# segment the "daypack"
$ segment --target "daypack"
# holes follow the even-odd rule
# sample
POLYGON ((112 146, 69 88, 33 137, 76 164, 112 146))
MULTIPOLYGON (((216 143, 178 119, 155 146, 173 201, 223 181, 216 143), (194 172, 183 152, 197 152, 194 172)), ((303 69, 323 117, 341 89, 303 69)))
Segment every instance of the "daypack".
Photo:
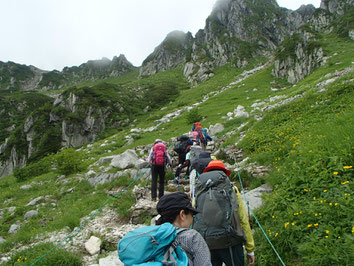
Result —
POLYGON ((197 230, 204 238, 210 249, 219 249, 237 245, 245 242, 245 235, 240 222, 240 218, 238 212, 239 205, 231 183, 230 182, 226 174, 220 170, 214 170, 202 174, 196 179, 195 192, 196 197, 195 206, 200 213, 195 215, 193 229, 197 230))
POLYGON ((199 145, 200 144, 198 140, 198 135, 199 135, 197 131, 191 131, 190 133, 192 140, 193 141, 197 143, 199 145))
POLYGON ((165 154, 166 146, 161 142, 159 142, 155 144, 153 148, 153 155, 150 163, 154 165, 164 165, 165 163, 165 154))
POLYGON ((206 142, 204 136, 202 132, 202 129, 200 129, 196 130, 197 134, 198 132, 197 139, 200 145, 201 144, 205 144, 206 142))
POLYGON ((178 153, 179 154, 185 152, 186 152, 187 147, 189 142, 189 137, 185 135, 183 135, 179 137, 178 136, 176 144, 174 146, 174 151, 178 153))
POLYGON ((199 158, 199 156, 202 151, 202 147, 196 145, 192 145, 194 146, 191 146, 190 150, 190 154, 189 158, 190 162, 190 165, 193 165, 199 158))
POLYGON ((193 161, 193 164, 191 164, 191 170, 195 169, 199 175, 203 173, 204 169, 208 166, 209 162, 212 160, 209 152, 201 151, 199 155, 198 159, 193 161))
POLYGON ((177 234, 187 229, 177 229, 170 223, 165 223, 161 225, 146 226, 129 231, 118 243, 118 253, 119 259, 123 262, 125 266, 135 266, 139 265, 154 266, 170 265, 177 266, 188 266, 188 258, 186 253, 182 249, 176 240, 177 234))

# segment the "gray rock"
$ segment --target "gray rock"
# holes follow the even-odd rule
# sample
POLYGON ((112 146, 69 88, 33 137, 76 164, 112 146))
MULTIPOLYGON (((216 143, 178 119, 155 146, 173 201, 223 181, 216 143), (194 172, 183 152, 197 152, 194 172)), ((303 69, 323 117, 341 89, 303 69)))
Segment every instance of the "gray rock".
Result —
POLYGON ((85 248, 87 251, 91 256, 99 253, 101 244, 102 244, 102 241, 98 238, 94 236, 91 236, 89 240, 85 243, 85 248))
POLYGON ((240 117, 249 117, 249 116, 248 112, 246 112, 244 107, 240 105, 232 112, 234 112, 235 118, 240 117))
POLYGON ((113 159, 114 158, 116 157, 114 156, 105 156, 107 157, 102 157, 95 163, 96 165, 99 164, 104 164, 109 162, 110 163, 113 159))
POLYGON ((121 169, 125 169, 133 167, 135 167, 136 164, 139 159, 138 155, 136 154, 135 150, 130 149, 128 150, 127 150, 123 153, 114 157, 112 160, 110 165, 121 169))
POLYGON ((4 243, 5 241, 5 239, 1 237, 0 238, 0 244, 4 243))
POLYGON ((210 136, 214 136, 218 133, 222 132, 224 130, 224 126, 222 124, 218 123, 213 126, 211 125, 209 128, 209 134, 210 136))
MULTIPOLYGON (((251 209, 254 210, 262 206, 263 206, 262 195, 264 193, 268 193, 272 192, 272 188, 265 184, 261 186, 246 193, 246 196, 245 194, 248 203, 251 209)), ((246 210, 248 209, 248 208, 245 202, 244 202, 246 210)), ((244 198, 242 194, 242 199, 244 200, 244 198)))
POLYGON ((110 255, 104 258, 99 259, 99 266, 124 266, 124 265, 119 259, 116 252, 111 252, 110 255))
POLYGON ((17 232, 20 228, 20 226, 16 224, 12 224, 14 225, 11 225, 10 230, 9 228, 8 234, 13 234, 17 232))
POLYGON ((136 169, 140 170, 141 169, 146 168, 148 164, 148 162, 141 159, 140 159, 136 162, 135 166, 136 164, 136 169))
POLYGON ((36 198, 29 202, 26 206, 31 206, 35 205, 45 197, 42 196, 40 196, 36 198))
POLYGON ((14 207, 9 207, 8 210, 9 211, 11 215, 15 213, 14 212, 16 209, 16 207, 12 206, 14 207))
POLYGON ((22 190, 26 190, 31 188, 32 186, 29 184, 25 185, 23 185, 19 188, 22 190))
POLYGON ((90 170, 84 175, 87 177, 91 177, 96 175, 96 172, 92 170, 90 170))
POLYGON ((12 257, 1 257, 0 262, 1 262, 0 265, 3 261, 5 263, 9 261, 11 258, 12 257))
POLYGON ((24 216, 24 218, 25 220, 35 216, 38 216, 38 211, 34 210, 32 210, 27 212, 26 212, 24 216))

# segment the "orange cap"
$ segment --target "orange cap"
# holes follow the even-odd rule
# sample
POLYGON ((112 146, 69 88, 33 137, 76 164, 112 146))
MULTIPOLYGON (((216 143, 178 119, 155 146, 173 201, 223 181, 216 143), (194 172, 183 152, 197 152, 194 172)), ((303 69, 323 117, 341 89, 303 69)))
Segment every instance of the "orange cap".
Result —
POLYGON ((221 170, 225 172, 227 176, 230 176, 231 172, 230 170, 226 169, 224 163, 222 161, 218 160, 212 160, 205 169, 204 172, 207 172, 211 170, 221 170))

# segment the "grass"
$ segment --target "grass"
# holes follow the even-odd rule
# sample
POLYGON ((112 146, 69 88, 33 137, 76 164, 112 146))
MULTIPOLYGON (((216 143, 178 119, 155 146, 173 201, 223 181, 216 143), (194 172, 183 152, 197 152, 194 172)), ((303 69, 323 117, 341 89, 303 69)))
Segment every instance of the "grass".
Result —
MULTIPOLYGON (((353 185, 352 155, 353 139, 353 85, 344 81, 354 79, 353 71, 326 87, 327 91, 319 94, 317 84, 324 80, 326 74, 351 67, 353 45, 352 41, 336 38, 332 35, 324 35, 321 39, 325 44, 326 54, 330 56, 328 63, 294 86, 271 76, 272 65, 258 72, 244 81, 211 98, 197 107, 198 112, 203 118, 202 123, 203 127, 222 122, 226 128, 220 135, 233 132, 223 145, 232 145, 239 140, 240 134, 236 129, 242 124, 248 122, 242 131, 247 131, 246 136, 239 145, 252 162, 268 166, 271 168, 268 179, 257 179, 245 171, 240 174, 249 189, 266 182, 273 186, 275 192, 266 197, 266 205, 256 213, 258 217, 275 246, 288 265, 301 265, 348 264, 352 261, 353 217, 351 210, 353 185), (264 116, 259 122, 253 116, 227 120, 220 119, 241 104, 249 112, 256 101, 263 101, 269 104, 270 97, 279 96, 291 97, 305 92, 303 97, 288 104, 263 113, 259 110, 255 113, 264 116), (274 92, 271 88, 279 89, 274 92)), ((137 73, 109 80, 113 84, 136 88, 133 86, 149 86, 155 83, 163 84, 170 79, 177 80, 178 94, 169 102, 165 102, 166 109, 156 108, 136 116, 137 121, 130 126, 124 127, 117 131, 111 130, 112 135, 82 148, 76 152, 81 155, 84 169, 76 169, 65 177, 67 184, 57 183, 60 173, 53 169, 38 176, 31 176, 26 180, 19 182, 12 176, 0 178, 0 210, 13 206, 17 208, 12 216, 7 210, 0 220, 0 235, 6 239, 5 243, 0 245, 0 253, 6 253, 18 244, 30 244, 36 235, 48 232, 53 232, 68 227, 72 229, 79 225, 80 219, 99 207, 107 198, 107 190, 125 187, 132 181, 127 177, 120 178, 110 183, 93 187, 86 181, 78 181, 87 171, 87 167, 103 156, 122 153, 126 149, 152 143, 157 138, 168 140, 190 130, 191 124, 187 122, 188 113, 184 112, 178 117, 160 126, 157 131, 140 134, 130 146, 125 146, 125 137, 132 127, 147 128, 154 125, 154 121, 175 110, 201 101, 204 94, 218 90, 234 81, 244 70, 226 65, 215 70, 215 77, 195 87, 186 87, 180 68, 139 80, 135 80, 137 73), (44 205, 39 205, 39 215, 29 220, 23 221, 23 214, 34 208, 25 205, 35 197, 50 195, 49 200, 43 200, 44 205), (22 224, 20 231, 12 236, 7 234, 9 227, 18 221, 22 224), (32 183, 32 188, 21 191, 20 186, 32 183), (72 187, 74 192, 65 193, 72 187)), ((255 225, 256 253, 258 265, 273 265, 275 256, 258 229, 255 225)), ((135 202, 135 198, 130 189, 118 200, 111 200, 109 207, 114 208, 120 217, 129 217, 130 213, 129 209, 135 202)), ((15 261, 26 253, 18 253, 11 260, 15 261)), ((89 87, 98 85, 86 83, 83 87, 89 87)), ((141 185, 149 185, 145 180, 141 185)), ((236 180, 235 173, 230 177, 236 180)), ((173 174, 169 172, 169 177, 173 178, 173 174)), ((50 250, 49 245, 43 249, 50 250)))

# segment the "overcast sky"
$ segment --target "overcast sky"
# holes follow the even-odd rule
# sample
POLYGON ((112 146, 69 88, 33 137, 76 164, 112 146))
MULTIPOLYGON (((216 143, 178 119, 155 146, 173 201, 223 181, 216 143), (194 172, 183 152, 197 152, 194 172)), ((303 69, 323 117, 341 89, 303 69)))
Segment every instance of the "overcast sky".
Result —
MULTIPOLYGON (((88 61, 105 57, 112 59, 114 55, 124 54, 130 62, 139 67, 143 60, 161 43, 168 33, 174 30, 189 31, 194 35, 197 31, 205 26, 205 20, 212 10, 213 6, 217 0, 0 0, 0 61, 6 62, 11 61, 22 64, 33 65, 44 70, 61 70, 66 66, 79 65, 88 61)), ((318 8, 321 0, 277 0, 279 6, 295 10, 303 4, 312 4, 318 8)))

